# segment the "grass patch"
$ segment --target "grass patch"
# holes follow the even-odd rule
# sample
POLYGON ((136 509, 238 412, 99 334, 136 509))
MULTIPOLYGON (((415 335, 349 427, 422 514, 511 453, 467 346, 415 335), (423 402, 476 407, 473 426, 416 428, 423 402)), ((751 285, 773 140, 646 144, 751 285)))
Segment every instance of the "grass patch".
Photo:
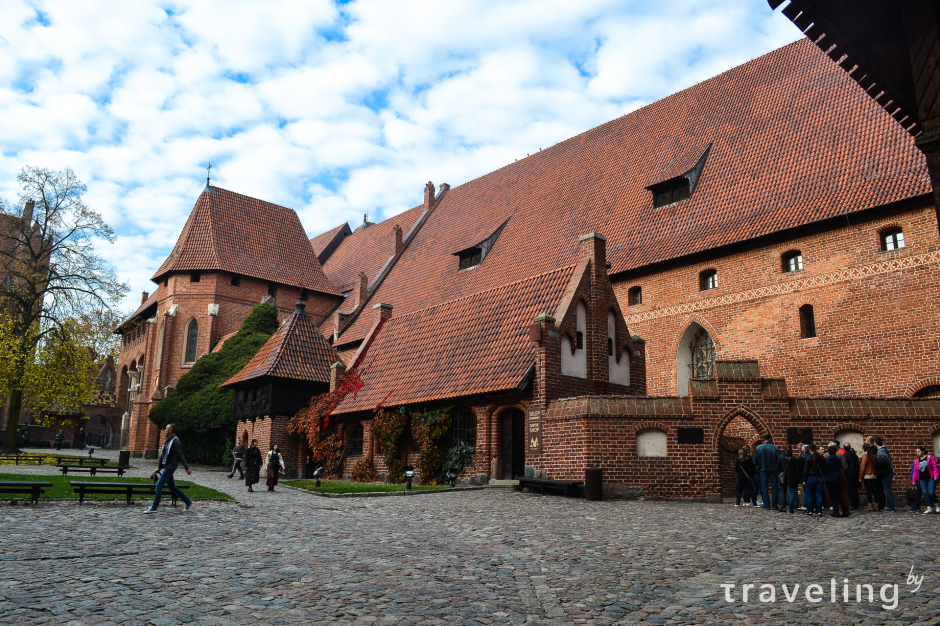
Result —
MULTIPOLYGON (((84 464, 89 466, 89 455, 65 454, 56 454, 54 451, 49 453, 26 453, 15 455, 19 460, 19 465, 32 465, 55 466, 59 464, 57 457, 62 457, 62 464, 79 465, 79 459, 84 459, 84 464), (41 459, 41 463, 37 463, 36 459, 41 459)), ((0 456, 0 465, 16 465, 17 462, 13 455, 0 456)), ((117 466, 117 463, 113 461, 106 461, 105 466, 117 466)), ((96 459, 92 455, 91 459, 97 461, 93 464, 100 466, 100 458, 96 459)))
MULTIPOLYGON (((315 480, 292 480, 290 481, 280 481, 285 485, 319 493, 331 493, 338 494, 345 493, 392 492, 405 490, 404 484, 373 483, 363 483, 339 480, 323 480, 320 487, 315 487, 315 480)), ((447 485, 430 486, 414 485, 413 490, 419 491, 449 489, 447 485)))
MULTIPOLYGON (((146 478, 139 478, 125 477, 121 478, 107 477, 67 476, 51 476, 8 474, 0 474, 0 481, 22 481, 51 482, 54 486, 45 488, 45 492, 40 499, 47 498, 64 498, 78 500, 78 495, 70 485, 70 481, 129 483, 138 483, 152 485, 153 481, 146 478)), ((188 497, 194 500, 211 498, 229 500, 234 499, 227 494, 218 491, 189 481, 177 480, 177 485, 189 485, 188 489, 184 490, 188 497)), ((123 496, 111 494, 86 494, 85 500, 106 500, 123 499, 123 496)), ((28 494, 10 494, 0 496, 1 500, 18 499, 28 499, 28 494)), ((146 500, 146 495, 135 496, 135 500, 146 500)), ((169 498, 169 493, 165 488, 163 494, 164 499, 169 498)))

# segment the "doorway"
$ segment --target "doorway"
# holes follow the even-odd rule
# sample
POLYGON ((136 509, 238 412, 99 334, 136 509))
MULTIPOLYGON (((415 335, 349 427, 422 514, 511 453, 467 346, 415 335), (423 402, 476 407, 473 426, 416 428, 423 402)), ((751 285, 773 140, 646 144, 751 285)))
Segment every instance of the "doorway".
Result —
POLYGON ((524 476, 525 470, 525 456, 526 448, 525 415, 521 410, 513 409, 503 415, 501 425, 502 447, 502 479, 513 479, 524 476))
POLYGON ((743 416, 737 415, 724 428, 719 439, 719 447, 721 490, 722 496, 732 498, 736 496, 737 474, 735 468, 735 464, 738 458, 738 449, 746 448, 749 455, 754 453, 754 446, 760 441, 760 436, 756 428, 743 416))

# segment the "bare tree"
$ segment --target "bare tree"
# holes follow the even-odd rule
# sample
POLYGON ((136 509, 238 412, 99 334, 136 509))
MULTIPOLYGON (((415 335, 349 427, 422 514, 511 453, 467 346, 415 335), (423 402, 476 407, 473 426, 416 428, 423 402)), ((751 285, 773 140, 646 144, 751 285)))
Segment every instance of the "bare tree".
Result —
POLYGON ((70 169, 55 171, 40 167, 25 167, 18 176, 22 191, 19 204, 23 210, 0 205, 0 303, 0 328, 6 335, 0 343, 7 364, 0 369, 0 387, 9 397, 6 448, 15 448, 18 420, 29 381, 48 377, 31 375, 30 369, 37 365, 37 347, 53 342, 69 342, 75 335, 72 329, 76 321, 96 311, 111 310, 128 290, 127 285, 119 281, 112 268, 96 253, 95 244, 101 242, 115 242, 114 233, 98 213, 85 205, 82 198, 87 189, 70 169))

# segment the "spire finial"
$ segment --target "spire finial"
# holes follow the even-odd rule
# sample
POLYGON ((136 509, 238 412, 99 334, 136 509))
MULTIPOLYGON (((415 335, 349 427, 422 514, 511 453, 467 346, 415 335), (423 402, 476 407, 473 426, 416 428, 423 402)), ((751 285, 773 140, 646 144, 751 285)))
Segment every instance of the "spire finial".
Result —
POLYGON ((210 161, 207 168, 207 182, 206 184, 208 188, 210 185, 210 178, 211 170, 212 166, 210 161))

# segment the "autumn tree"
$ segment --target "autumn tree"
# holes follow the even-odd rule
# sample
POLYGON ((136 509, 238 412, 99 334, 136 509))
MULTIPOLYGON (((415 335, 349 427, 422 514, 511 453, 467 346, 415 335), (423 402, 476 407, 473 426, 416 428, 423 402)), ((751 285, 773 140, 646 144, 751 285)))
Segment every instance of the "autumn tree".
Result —
POLYGON ((42 410, 57 407, 67 411, 84 399, 78 388, 89 384, 83 363, 94 362, 94 356, 83 343, 79 320, 95 310, 113 309, 127 291, 127 286, 118 280, 113 270, 96 252, 96 244, 115 241, 113 232, 98 213, 86 205, 82 198, 87 189, 70 169, 55 171, 40 167, 25 167, 17 177, 22 190, 17 207, 0 204, 0 362, 0 390, 9 400, 5 448, 15 448, 19 414, 24 405, 42 410))

